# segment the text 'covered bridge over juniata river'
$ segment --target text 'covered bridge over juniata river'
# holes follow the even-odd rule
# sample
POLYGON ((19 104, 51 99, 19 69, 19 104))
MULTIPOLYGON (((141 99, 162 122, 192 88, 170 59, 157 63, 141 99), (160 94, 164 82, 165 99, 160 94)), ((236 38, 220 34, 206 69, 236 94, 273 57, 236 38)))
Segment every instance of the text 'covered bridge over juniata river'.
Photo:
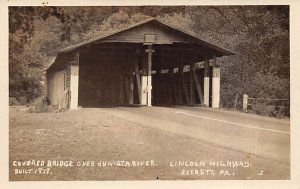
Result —
POLYGON ((200 105, 208 107, 218 108, 220 101, 220 69, 216 61, 217 57, 229 55, 233 55, 233 53, 225 49, 202 40, 195 36, 160 21, 156 19, 152 18, 131 26, 112 33, 68 47, 59 51, 55 60, 46 70, 45 81, 46 94, 52 105, 58 105, 67 109, 75 109, 79 106, 84 107, 97 107, 139 105, 200 105))

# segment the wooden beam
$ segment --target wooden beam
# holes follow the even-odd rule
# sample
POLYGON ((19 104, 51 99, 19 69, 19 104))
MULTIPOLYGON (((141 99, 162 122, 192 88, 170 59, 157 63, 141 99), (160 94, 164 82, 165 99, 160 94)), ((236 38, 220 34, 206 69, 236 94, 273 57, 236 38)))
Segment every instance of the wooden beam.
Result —
POLYGON ((182 86, 185 98, 187 104, 189 104, 190 101, 189 100, 188 91, 184 76, 184 74, 182 71, 181 76, 182 82, 182 86))
POLYGON ((172 74, 173 84, 173 92, 175 103, 176 104, 178 104, 178 96, 177 89, 176 85, 177 87, 176 77, 176 73, 173 72, 172 74))
POLYGON ((129 103, 125 100, 129 98, 129 84, 128 75, 130 68, 129 70, 128 63, 128 57, 119 57, 119 60, 117 60, 121 63, 120 70, 119 70, 122 75, 121 76, 121 85, 120 94, 121 92, 120 96, 121 100, 121 104, 123 105, 129 103))
MULTIPOLYGON (((129 99, 129 94, 130 88, 129 79, 128 75, 123 75, 124 79, 124 81, 123 79, 125 91, 123 92, 125 92, 124 97, 124 99, 129 99)), ((127 103, 126 101, 125 103, 127 103)))
POLYGON ((134 82, 133 77, 133 75, 129 75, 129 104, 133 105, 131 104, 133 104, 134 90, 133 92, 134 86, 133 80, 134 82))
MULTIPOLYGON (((170 104, 174 104, 175 103, 175 99, 173 89, 173 85, 171 84, 167 84, 168 90, 168 99, 170 100, 170 104)), ((174 72, 173 74, 173 71, 169 71, 168 75, 169 74, 168 78, 169 76, 168 80, 169 78, 169 83, 170 83, 174 80, 172 80, 174 72)))
POLYGON ((195 82, 196 89, 200 103, 201 104, 203 104, 203 97, 202 92, 201 85, 199 81, 198 77, 196 73, 195 67, 194 66, 193 70, 192 70, 195 82))
POLYGON ((144 76, 147 76, 148 72, 147 57, 143 56, 138 56, 138 59, 140 63, 141 61, 141 66, 142 74, 140 75, 144 76))
POLYGON ((138 62, 135 58, 134 64, 135 68, 135 73, 137 85, 138 99, 140 105, 141 102, 141 80, 139 67, 138 62))
POLYGON ((213 56, 213 66, 215 67, 219 66, 217 64, 216 58, 216 55, 214 51, 213 56))
POLYGON ((216 55, 214 52, 213 57, 213 65, 212 82, 212 108, 219 108, 220 102, 220 68, 218 64, 217 66, 216 55))
POLYGON ((79 72, 80 56, 79 51, 76 51, 74 55, 74 62, 70 64, 71 73, 70 78, 70 91, 71 95, 70 102, 70 109, 77 109, 78 107, 78 100, 79 82, 79 72))
POLYGON ((202 45, 196 44, 191 45, 192 48, 190 48, 192 52, 193 51, 195 53, 200 54, 204 57, 202 58, 207 57, 212 57, 212 53, 211 49, 206 48, 201 46, 202 45))
POLYGON ((162 58, 158 59, 157 64, 155 70, 156 70, 156 74, 159 75, 161 74, 161 72, 165 59, 164 57, 160 57, 162 58))
POLYGON ((173 69, 180 66, 187 65, 188 65, 192 62, 196 63, 199 60, 197 59, 192 58, 194 57, 188 56, 188 57, 184 55, 181 56, 181 55, 174 53, 165 53, 160 55, 158 55, 166 60, 165 62, 166 62, 162 68, 167 69, 173 69), (176 64, 171 64, 174 63, 176 64))
POLYGON ((153 48, 152 49, 152 45, 148 45, 148 49, 146 49, 146 51, 148 54, 148 71, 147 78, 148 76, 147 81, 148 81, 147 84, 147 106, 152 106, 152 79, 151 75, 152 69, 152 53, 154 53, 155 52, 153 48))
POLYGON ((122 105, 123 104, 124 94, 124 82, 123 75, 124 74, 120 75, 120 83, 119 84, 120 88, 119 92, 120 90, 119 95, 119 104, 122 105))
POLYGON ((208 51, 203 48, 202 48, 198 46, 192 45, 193 46, 189 45, 191 46, 174 47, 173 46, 171 47, 162 47, 158 49, 158 48, 156 49, 163 51, 177 51, 176 53, 180 52, 184 52, 185 55, 187 53, 199 55, 202 57, 206 56, 208 52, 208 51))
POLYGON ((204 106, 209 107, 209 90, 210 86, 208 85, 210 85, 209 78, 209 59, 207 58, 205 58, 204 71, 204 78, 203 83, 204 81, 203 86, 204 90, 203 97, 204 95, 203 100, 204 106))
POLYGON ((134 70, 132 62, 128 62, 129 64, 129 75, 128 73, 129 79, 129 103, 131 106, 134 102, 134 79, 133 70, 134 70))
POLYGON ((180 66, 178 69, 178 85, 177 83, 178 87, 178 104, 182 105, 182 78, 183 70, 183 66, 180 66))
POLYGON ((194 92, 195 93, 194 87, 194 83, 193 70, 192 72, 193 68, 194 66, 195 68, 195 64, 190 64, 190 68, 189 75, 190 76, 189 79, 190 91, 189 96, 190 94, 189 98, 190 96, 190 105, 194 105, 195 103, 195 96, 194 92))

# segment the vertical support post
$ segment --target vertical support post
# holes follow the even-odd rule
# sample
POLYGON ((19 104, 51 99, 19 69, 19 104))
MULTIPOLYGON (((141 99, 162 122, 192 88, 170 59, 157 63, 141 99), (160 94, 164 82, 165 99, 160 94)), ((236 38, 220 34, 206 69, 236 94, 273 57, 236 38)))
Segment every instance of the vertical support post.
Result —
POLYGON ((183 90, 186 103, 187 104, 189 104, 189 102, 188 90, 185 80, 184 74, 182 71, 181 76, 182 82, 182 86, 183 90))
POLYGON ((220 100, 220 69, 217 65, 216 59, 216 55, 214 53, 213 58, 213 70, 212 87, 212 108, 219 108, 220 100))
POLYGON ((134 60, 135 72, 136 80, 137 84, 138 98, 139 104, 141 104, 141 91, 142 93, 141 88, 141 82, 140 71, 139 67, 138 60, 134 60))
POLYGON ((204 102, 203 102, 205 107, 209 107, 209 59, 207 58, 205 58, 204 67, 204 102))
POLYGON ((146 51, 148 54, 148 66, 147 83, 147 106, 152 106, 152 78, 151 74, 152 70, 152 53, 155 51, 152 49, 152 45, 148 45, 148 49, 146 49, 146 51))
POLYGON ((124 81, 123 74, 119 76, 119 81, 120 81, 119 85, 120 87, 119 100, 118 101, 119 105, 123 105, 124 93, 124 81))
POLYGON ((77 109, 78 107, 78 97, 79 79, 79 63, 80 55, 78 51, 75 53, 74 62, 74 63, 70 65, 71 76, 70 77, 70 90, 71 94, 70 105, 70 109, 77 109))
POLYGON ((129 104, 132 105, 133 105, 134 101, 134 81, 133 74, 134 73, 130 72, 129 77, 129 104))
POLYGON ((130 60, 129 62, 129 71, 128 76, 129 84, 128 89, 129 87, 129 96, 128 94, 129 100, 129 105, 133 105, 134 103, 134 74, 133 76, 134 65, 130 60))
POLYGON ((172 86, 173 91, 172 91, 174 99, 175 104, 178 104, 178 95, 177 90, 178 92, 177 88, 178 89, 176 80, 176 78, 177 80, 175 71, 173 68, 173 72, 171 76, 173 81, 173 88, 172 86))
POLYGON ((147 105, 147 76, 142 75, 141 78, 141 96, 140 100, 141 98, 140 104, 143 105, 147 105))
POLYGON ((248 106, 248 95, 244 94, 243 95, 243 110, 246 111, 248 106))
POLYGON ((123 102, 127 104, 128 102, 129 104, 129 79, 128 75, 123 74, 125 75, 123 76, 124 78, 124 83, 123 84, 125 89, 124 93, 125 91, 123 102))
POLYGON ((147 62, 145 58, 139 57, 139 59, 142 63, 141 85, 141 105, 147 105, 147 74, 148 74, 147 70, 148 70, 147 66, 147 62))
POLYGON ((189 74, 190 78, 189 82, 190 80, 190 86, 189 90, 190 88, 190 94, 189 92, 190 96, 190 105, 194 105, 195 103, 195 95, 194 84, 194 80, 193 71, 195 64, 193 63, 194 64, 190 64, 190 69, 189 74))
POLYGON ((183 70, 183 66, 179 66, 178 71, 178 85, 177 83, 178 87, 178 99, 179 97, 178 101, 179 99, 178 104, 181 105, 182 105, 183 101, 182 103, 182 91, 183 93, 182 88, 182 80, 183 70))
POLYGON ((170 97, 169 99, 171 100, 171 104, 178 104, 178 94, 176 92, 176 87, 177 89, 176 85, 175 74, 175 69, 173 68, 174 69, 170 69, 168 75, 169 73, 170 82, 169 86, 170 88, 169 93, 170 91, 170 97))
POLYGON ((196 87, 196 91, 198 96, 197 96, 199 99, 200 104, 203 105, 203 96, 201 86, 196 72, 195 63, 192 69, 194 78, 194 82, 196 87))

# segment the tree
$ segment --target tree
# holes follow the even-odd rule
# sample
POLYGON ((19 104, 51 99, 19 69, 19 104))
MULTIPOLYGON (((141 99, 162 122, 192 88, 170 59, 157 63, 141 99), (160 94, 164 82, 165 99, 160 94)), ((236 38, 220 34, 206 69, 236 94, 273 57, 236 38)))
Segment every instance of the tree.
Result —
MULTIPOLYGON (((285 98, 289 98, 289 27, 288 6, 224 6, 220 7, 208 7, 204 10, 194 13, 195 20, 202 18, 194 27, 200 28, 202 37, 210 40, 217 44, 220 44, 233 50, 237 55, 220 59, 222 71, 221 90, 222 103, 223 107, 233 108, 236 98, 239 98, 240 109, 241 107, 242 94, 247 94, 251 97, 264 98, 285 98)), ((285 108, 289 110, 289 104, 285 108)))
MULTIPOLYGON (((10 44, 9 48, 10 88, 10 96, 24 95, 26 90, 31 91, 23 81, 31 82, 33 87, 39 88, 38 84, 41 79, 42 68, 48 65, 49 61, 60 49, 104 34, 141 21, 151 17, 156 17, 167 23, 188 31, 207 41, 234 51, 236 55, 217 59, 221 66, 221 103, 224 108, 233 108, 237 99, 237 108, 241 107, 241 98, 244 93, 252 97, 267 98, 289 98, 289 6, 178 6, 174 7, 166 6, 134 6, 132 7, 10 7, 9 14, 10 44)), ((27 96, 32 96, 29 91, 27 96)))
POLYGON ((41 80, 43 69, 45 62, 48 57, 38 49, 42 46, 40 35, 35 35, 36 27, 35 23, 39 20, 45 21, 50 17, 56 17, 62 24, 62 31, 61 40, 68 40, 69 35, 72 23, 82 18, 82 16, 78 14, 71 16, 65 14, 63 9, 58 7, 9 7, 9 96, 13 98, 24 98, 28 101, 31 101, 42 94, 42 85, 41 80))

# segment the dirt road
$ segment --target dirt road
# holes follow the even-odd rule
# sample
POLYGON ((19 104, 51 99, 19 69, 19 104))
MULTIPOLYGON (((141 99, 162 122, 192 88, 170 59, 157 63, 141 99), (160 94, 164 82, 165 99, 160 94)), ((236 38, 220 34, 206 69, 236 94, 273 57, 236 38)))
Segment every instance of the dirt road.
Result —
POLYGON ((158 179, 165 180, 180 179, 184 180, 205 179, 290 179, 290 130, 289 121, 262 117, 235 112, 191 107, 130 107, 83 109, 57 113, 30 113, 23 111, 25 107, 10 107, 10 180, 154 180, 158 179), (37 161, 44 162, 44 165, 37 165, 37 161))

